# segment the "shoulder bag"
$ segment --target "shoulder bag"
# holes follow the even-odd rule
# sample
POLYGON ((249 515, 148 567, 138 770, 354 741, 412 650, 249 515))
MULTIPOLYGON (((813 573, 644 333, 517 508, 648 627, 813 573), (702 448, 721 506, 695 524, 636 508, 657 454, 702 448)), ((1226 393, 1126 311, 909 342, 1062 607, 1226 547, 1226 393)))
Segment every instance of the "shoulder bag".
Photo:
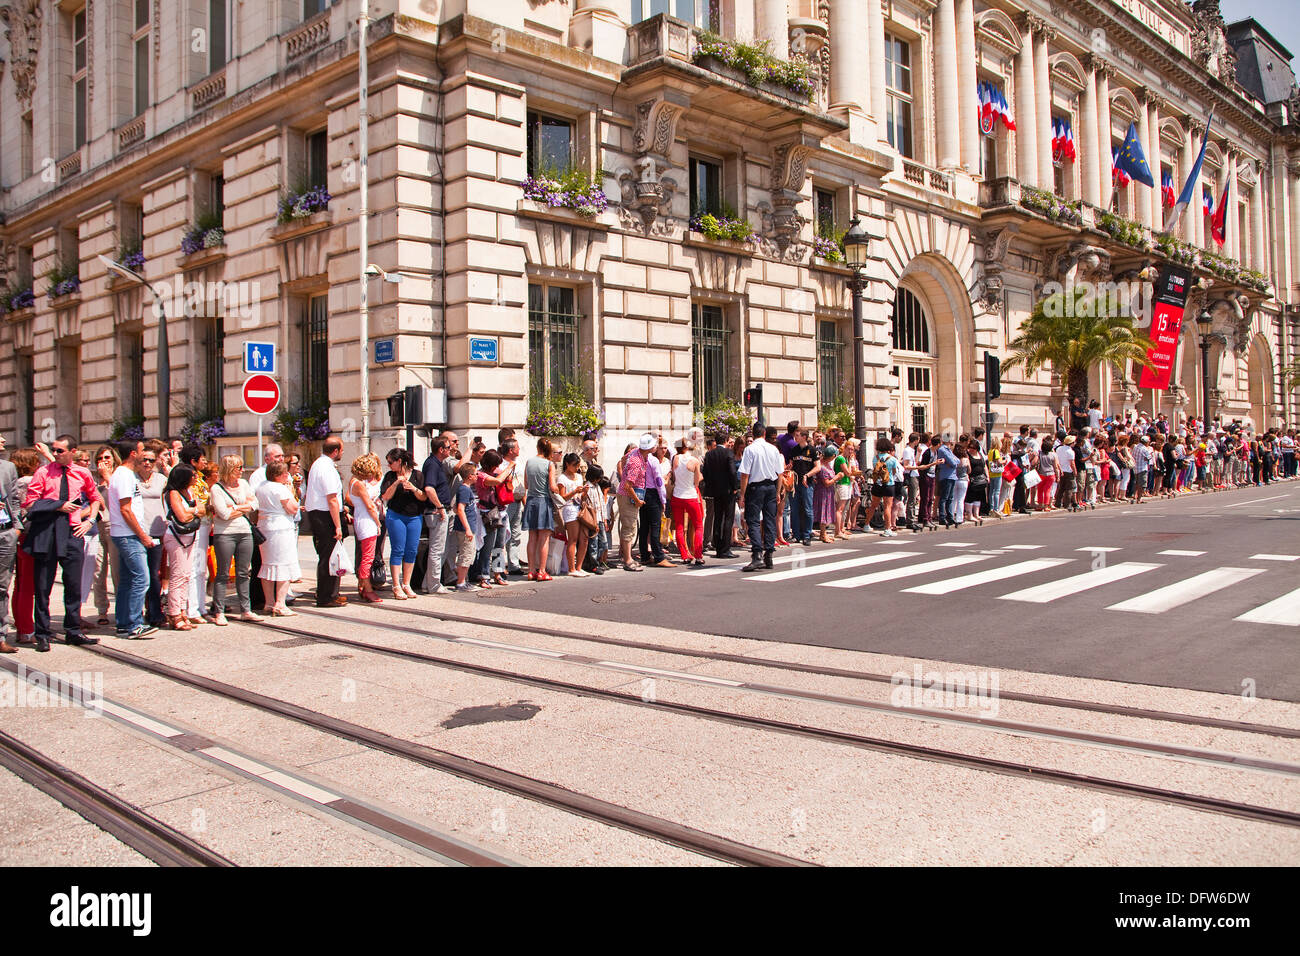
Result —
MULTIPOLYGON (((245 514, 243 517, 247 522, 251 531, 254 545, 259 546, 265 543, 266 537, 264 533, 258 528, 249 515, 245 514)), ((226 488, 218 481, 217 485, 226 495, 232 505, 236 505, 235 501, 226 488)))

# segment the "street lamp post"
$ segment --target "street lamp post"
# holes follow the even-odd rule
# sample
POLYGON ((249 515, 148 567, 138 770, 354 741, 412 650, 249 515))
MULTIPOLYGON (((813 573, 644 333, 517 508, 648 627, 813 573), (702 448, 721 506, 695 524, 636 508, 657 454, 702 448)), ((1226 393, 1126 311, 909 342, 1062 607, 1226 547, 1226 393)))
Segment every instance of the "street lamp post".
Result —
POLYGON ((858 445, 858 463, 861 470, 866 471, 866 433, 863 367, 864 326, 863 307, 863 293, 867 285, 867 279, 863 270, 868 257, 869 238, 855 215, 842 241, 847 264, 852 268, 852 274, 847 283, 852 294, 853 330, 853 345, 852 364, 854 395, 854 432, 858 445))
POLYGON ((359 23, 358 141, 359 145, 359 213, 358 217, 360 262, 359 306, 360 392, 359 398, 361 425, 361 449, 363 454, 370 454, 369 327, 368 278, 369 274, 368 223, 368 81, 367 37, 369 21, 367 4, 363 3, 359 23))
POLYGON ((165 440, 170 440, 169 419, 170 385, 170 366, 168 337, 164 298, 142 275, 100 253, 99 260, 110 272, 148 288, 154 297, 154 304, 159 323, 159 337, 157 355, 157 384, 159 407, 159 434, 165 440))
POLYGON ((1197 318, 1197 323, 1200 334, 1200 344, 1202 364, 1202 412, 1203 416, 1202 429, 1203 433, 1208 433, 1210 418, 1210 378, 1209 356, 1210 338, 1213 321, 1212 315, 1207 310, 1203 310, 1197 318))

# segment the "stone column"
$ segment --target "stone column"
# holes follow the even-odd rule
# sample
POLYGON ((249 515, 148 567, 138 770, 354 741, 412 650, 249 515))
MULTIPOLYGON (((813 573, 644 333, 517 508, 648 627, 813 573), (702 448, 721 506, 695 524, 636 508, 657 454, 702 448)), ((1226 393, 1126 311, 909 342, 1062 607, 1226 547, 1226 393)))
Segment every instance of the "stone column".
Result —
POLYGON ((627 31, 631 18, 631 0, 575 0, 573 14, 570 22, 569 45, 590 53, 596 57, 613 61, 621 64, 625 62, 627 31))
MULTIPOLYGON (((1026 28, 1022 35, 1022 44, 1015 61, 1015 79, 1014 100, 1017 129, 1015 134, 1017 178, 1024 185, 1041 186, 1038 149, 1046 148, 1050 155, 1050 139, 1044 144, 1039 143, 1037 112, 1037 99, 1034 88, 1035 70, 1033 39, 1031 32, 1026 28)), ((1050 181, 1044 188, 1050 188, 1050 181)))
POLYGON ((952 168, 961 164, 961 152, 959 90, 957 48, 955 26, 955 0, 939 0, 933 16, 933 55, 935 71, 936 108, 935 112, 938 146, 937 165, 942 168, 952 168))
POLYGON ((884 18, 881 2, 867 2, 868 51, 868 85, 870 92, 870 113, 877 124, 880 138, 885 138, 886 99, 884 18))
POLYGON ((781 59, 789 59, 788 20, 789 18, 787 0, 755 0, 756 32, 759 41, 767 40, 769 53, 781 59))
POLYGON ((1161 191, 1161 148, 1160 115, 1164 102, 1158 97, 1148 95, 1149 118, 1148 123, 1150 139, 1144 142, 1144 147, 1147 151, 1148 164, 1151 170, 1154 187, 1146 191, 1150 202, 1152 227, 1157 230, 1162 226, 1164 209, 1161 191))
MULTIPOLYGON (((1179 160, 1179 167, 1174 178, 1174 189, 1179 191, 1189 175, 1196 158, 1196 149, 1195 144, 1197 137, 1189 123, 1189 130, 1182 143, 1179 160)), ((1197 209, 1189 207, 1183 214, 1175 230, 1177 236, 1185 241, 1195 242, 1194 226, 1197 209)), ((1193 207, 1200 197, 1194 196, 1193 207)))
MULTIPOLYGON (((1214 212, 1218 211, 1223 195, 1224 187, 1228 180, 1231 157, 1226 142, 1220 144, 1224 160, 1213 185, 1214 212)), ((1222 255, 1230 255, 1230 238, 1221 248, 1213 238, 1212 217, 1206 217, 1204 231, 1205 247, 1209 250, 1222 255)), ((1235 232, 1229 222, 1228 226, 1229 232, 1235 232)))
MULTIPOLYGON (((1150 138, 1150 111, 1148 95, 1144 89, 1137 89, 1135 93, 1139 101, 1138 118, 1138 139, 1149 150, 1150 138)), ((1134 189, 1136 211, 1138 220, 1144 225, 1150 227, 1152 223, 1152 208, 1149 193, 1144 186, 1136 185, 1134 189)))
POLYGON ((1096 67, 1097 87, 1097 150, 1101 204, 1108 210, 1114 187, 1111 150, 1112 140, 1109 81, 1114 72, 1112 67, 1094 58, 1096 67))
POLYGON ((1077 140, 1077 152, 1080 160, 1081 190, 1083 201, 1098 207, 1102 201, 1099 185, 1101 178, 1098 168, 1097 131, 1097 93, 1095 72, 1089 68, 1086 73, 1079 114, 1080 131, 1077 140))
POLYGON ((1035 81, 1034 88, 1039 146, 1038 153, 1039 187, 1052 192, 1054 180, 1054 170, 1051 144, 1052 138, 1051 86, 1049 56, 1049 42, 1056 32, 1039 20, 1031 23, 1033 29, 1035 81))
POLYGON ((1265 257, 1265 221, 1262 197, 1264 186, 1264 167, 1258 163, 1255 168, 1255 183, 1251 192, 1249 204, 1250 238, 1250 258, 1249 267, 1267 274, 1269 270, 1265 257))
POLYGON ((1300 161, 1294 161, 1282 164, 1288 169, 1284 176, 1288 180, 1291 230, 1287 232, 1287 241, 1289 245, 1290 266, 1292 282, 1300 280, 1300 237, 1297 237, 1294 231, 1300 224, 1300 161))
POLYGON ((869 136, 873 146, 876 132, 871 128, 866 115, 866 106, 870 101, 870 73, 867 60, 859 46, 866 33, 867 10, 864 3, 841 2, 831 4, 829 25, 831 53, 830 88, 830 112, 849 123, 849 138, 851 142, 867 145, 869 136))
POLYGON ((955 0, 955 25, 958 77, 957 111, 959 119, 961 163, 972 175, 980 172, 980 135, 975 107, 977 103, 976 70, 976 54, 975 50, 973 0, 955 0))
POLYGON ((1242 154, 1232 149, 1228 154, 1228 188, 1227 209, 1225 215, 1225 227, 1226 231, 1225 254, 1240 261, 1242 250, 1238 213, 1240 197, 1237 175, 1237 168, 1242 154))
POLYGON ((1286 159, 1286 151, 1283 145, 1275 143, 1271 148, 1270 155, 1271 191, 1269 207, 1273 215, 1270 232, 1270 276, 1273 280, 1279 296, 1285 301, 1292 279, 1290 255, 1291 233, 1296 221, 1291 216, 1290 184, 1286 159))
MULTIPOLYGON (((1203 191, 1205 183, 1205 169, 1203 165, 1193 190, 1192 206, 1183 215, 1188 218, 1189 229, 1188 241, 1200 248, 1204 248, 1206 242, 1203 191)), ((1191 162, 1195 163, 1195 158, 1199 154, 1200 142, 1206 131, 1204 126, 1196 123, 1189 123, 1189 139, 1191 162)), ((1189 174, 1192 166, 1188 165, 1189 174)))

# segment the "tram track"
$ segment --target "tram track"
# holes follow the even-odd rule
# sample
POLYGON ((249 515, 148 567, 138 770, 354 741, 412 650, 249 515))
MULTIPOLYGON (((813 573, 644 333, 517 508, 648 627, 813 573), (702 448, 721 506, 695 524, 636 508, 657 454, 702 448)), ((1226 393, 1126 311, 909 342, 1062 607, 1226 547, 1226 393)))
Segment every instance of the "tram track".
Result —
MULTIPOLYGON (((100 644, 83 650, 193 688, 301 723, 314 729, 495 789, 734 865, 753 866, 812 866, 817 864, 767 850, 625 807, 540 779, 403 739, 257 692, 100 644)), ((297 629, 281 628, 288 634, 297 629)))
POLYGON ((0 730, 0 765, 99 828, 158 865, 170 867, 234 867, 234 863, 130 803, 125 801, 13 736, 0 730))
MULTIPOLYGON (((770 731, 868 750, 1058 784, 1188 807, 1193 809, 1295 828, 1300 826, 1300 813, 1195 793, 974 754, 763 717, 735 713, 693 704, 655 700, 650 702, 632 694, 531 675, 328 635, 268 621, 258 627, 316 641, 558 692, 602 699, 754 729, 770 731)), ((645 673, 676 677, 678 673, 646 668, 645 673)), ((366 622, 349 622, 353 625, 381 629, 388 625, 366 622)), ((510 645, 482 641, 491 649, 510 649, 510 645)), ((552 652, 549 659, 573 663, 552 652)), ((1177 756, 1152 751, 1145 756, 1177 756)), ((1281 765, 1292 775, 1294 765, 1281 765)), ((1220 765, 1231 768, 1235 765, 1227 760, 1220 765)), ((712 686, 717 686, 717 678, 707 679, 712 686)), ((472 638, 461 641, 472 645, 472 638)), ((167 667, 149 662, 148 666, 167 667)))
MULTIPOLYGON (((715 651, 703 651, 689 648, 616 638, 536 625, 495 623, 475 616, 418 608, 390 606, 386 603, 383 609, 396 613, 430 619, 636 650, 641 650, 722 663, 731 663, 819 676, 914 687, 919 685, 910 677, 898 678, 894 675, 715 651)), ((998 689, 999 699, 1069 710, 1075 710, 1222 730, 1300 740, 1300 727, 1288 727, 1067 698, 998 689)), ((942 694, 961 693, 963 688, 949 682, 924 686, 942 694)), ((461 642, 463 635, 422 629, 421 635, 461 642)), ((298 608, 301 615, 337 620, 337 616, 307 608, 298 608)))

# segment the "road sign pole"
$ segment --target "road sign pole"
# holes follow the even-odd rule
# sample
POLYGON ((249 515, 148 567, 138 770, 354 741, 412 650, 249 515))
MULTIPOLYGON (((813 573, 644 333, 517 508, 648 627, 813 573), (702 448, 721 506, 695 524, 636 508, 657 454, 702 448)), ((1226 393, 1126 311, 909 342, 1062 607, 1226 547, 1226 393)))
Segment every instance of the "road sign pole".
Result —
POLYGON ((258 434, 257 438, 258 456, 258 466, 262 465, 265 460, 265 451, 263 445, 263 422, 265 416, 258 415, 258 434))

